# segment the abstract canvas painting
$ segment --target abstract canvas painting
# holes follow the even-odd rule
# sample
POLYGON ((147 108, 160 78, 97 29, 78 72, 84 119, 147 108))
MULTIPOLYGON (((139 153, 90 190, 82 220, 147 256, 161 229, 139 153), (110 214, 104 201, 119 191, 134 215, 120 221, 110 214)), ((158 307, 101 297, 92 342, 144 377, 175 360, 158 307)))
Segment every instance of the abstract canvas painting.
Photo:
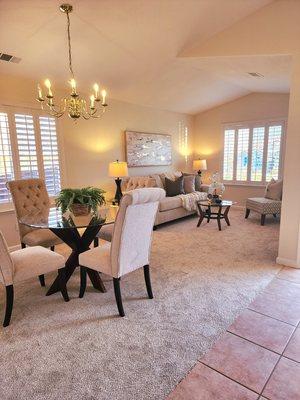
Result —
POLYGON ((126 152, 127 162, 129 167, 154 166, 162 166, 171 165, 172 161, 172 154, 171 135, 163 134, 147 133, 128 131, 125 132, 126 138, 126 152))

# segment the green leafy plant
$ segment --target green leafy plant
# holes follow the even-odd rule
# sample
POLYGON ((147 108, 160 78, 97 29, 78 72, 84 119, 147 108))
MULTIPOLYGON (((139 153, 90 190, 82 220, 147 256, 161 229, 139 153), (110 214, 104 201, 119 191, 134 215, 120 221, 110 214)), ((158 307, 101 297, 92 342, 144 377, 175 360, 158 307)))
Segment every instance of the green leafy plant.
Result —
POLYGON ((55 202, 57 207, 61 207, 63 213, 69 209, 70 210, 73 204, 79 204, 89 206, 87 207, 95 212, 97 211, 97 207, 105 203, 105 199, 104 195, 105 191, 101 189, 93 187, 86 187, 81 189, 73 189, 67 188, 61 190, 55 202))

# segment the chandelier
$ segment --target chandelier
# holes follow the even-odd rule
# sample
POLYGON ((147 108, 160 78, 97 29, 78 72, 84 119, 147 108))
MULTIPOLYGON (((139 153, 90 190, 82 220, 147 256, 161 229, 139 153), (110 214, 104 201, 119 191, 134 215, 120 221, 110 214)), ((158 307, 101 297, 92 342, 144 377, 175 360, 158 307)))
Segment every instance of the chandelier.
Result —
POLYGON ((52 116, 56 117, 60 117, 66 113, 71 119, 76 120, 81 117, 85 119, 94 118, 100 118, 102 113, 104 113, 107 106, 106 99, 106 92, 103 88, 100 98, 99 86, 96 82, 93 86, 94 92, 90 97, 89 103, 78 95, 72 64, 71 40, 70 31, 70 19, 69 15, 74 8, 68 4, 63 4, 59 7, 62 12, 66 14, 67 20, 67 35, 68 45, 69 67, 71 78, 69 82, 71 87, 71 92, 69 96, 64 98, 59 101, 59 105, 57 106, 54 101, 54 96, 51 87, 51 83, 49 79, 46 79, 44 83, 48 93, 44 96, 43 92, 40 85, 38 85, 38 95, 37 100, 40 104, 42 109, 52 116))

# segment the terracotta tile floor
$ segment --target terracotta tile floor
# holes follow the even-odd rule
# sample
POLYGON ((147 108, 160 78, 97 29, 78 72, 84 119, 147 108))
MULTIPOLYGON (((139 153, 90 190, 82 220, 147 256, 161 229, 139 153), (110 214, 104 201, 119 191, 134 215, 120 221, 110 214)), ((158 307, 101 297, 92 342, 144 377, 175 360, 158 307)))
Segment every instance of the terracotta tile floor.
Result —
POLYGON ((168 396, 167 400, 300 400, 300 270, 284 267, 264 290, 234 322, 210 350, 197 363, 188 374, 168 396))

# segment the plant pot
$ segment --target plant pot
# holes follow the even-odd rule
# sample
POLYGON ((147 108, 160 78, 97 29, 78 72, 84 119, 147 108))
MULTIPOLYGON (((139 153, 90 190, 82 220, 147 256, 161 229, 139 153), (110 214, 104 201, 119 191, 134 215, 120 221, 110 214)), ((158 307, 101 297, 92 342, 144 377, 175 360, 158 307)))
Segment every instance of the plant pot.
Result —
POLYGON ((89 214, 91 210, 91 208, 90 206, 86 204, 81 204, 75 203, 70 206, 70 208, 74 216, 85 216, 89 214))

